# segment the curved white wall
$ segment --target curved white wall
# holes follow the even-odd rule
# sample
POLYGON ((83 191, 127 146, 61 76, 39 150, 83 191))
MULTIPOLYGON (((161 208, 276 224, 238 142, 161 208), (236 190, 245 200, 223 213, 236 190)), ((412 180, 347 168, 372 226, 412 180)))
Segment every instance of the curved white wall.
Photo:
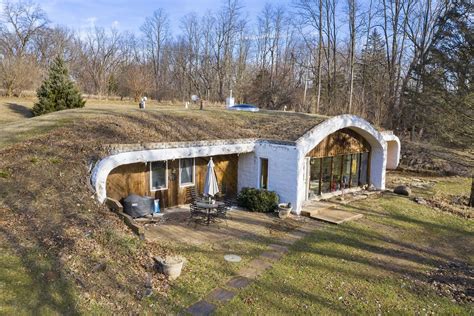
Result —
POLYGON ((389 169, 393 170, 397 168, 400 160, 401 146, 399 138, 396 136, 391 132, 382 132, 382 134, 387 144, 387 163, 386 168, 389 169))
POLYGON ((109 173, 115 168, 121 165, 143 162, 144 163, 153 161, 179 159, 193 157, 203 157, 219 155, 246 153, 253 152, 255 147, 255 142, 247 142, 239 144, 203 145, 190 147, 170 148, 156 149, 125 152, 109 156, 101 160, 94 168, 91 175, 91 182, 96 192, 97 198, 100 202, 104 202, 107 196, 106 189, 106 183, 109 173))
POLYGON ((370 183, 379 189, 385 189, 385 174, 387 151, 387 144, 382 134, 378 131, 367 121, 355 115, 340 115, 329 119, 321 123, 297 140, 297 147, 299 152, 298 161, 298 169, 300 170, 297 181, 298 189, 298 201, 296 205, 296 212, 299 213, 303 203, 306 199, 305 194, 305 182, 303 173, 306 155, 325 138, 329 135, 341 129, 346 128, 352 129, 367 140, 371 146, 370 175, 370 183))

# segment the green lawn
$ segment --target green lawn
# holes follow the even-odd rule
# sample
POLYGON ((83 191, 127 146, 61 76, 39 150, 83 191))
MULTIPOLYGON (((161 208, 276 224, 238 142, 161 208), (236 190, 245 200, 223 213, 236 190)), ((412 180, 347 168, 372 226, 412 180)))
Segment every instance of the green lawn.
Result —
POLYGON ((53 260, 39 250, 33 247, 27 247, 27 252, 21 253, 15 253, 12 248, 5 245, 10 244, 3 241, 0 234, 0 315, 41 315, 64 314, 73 315, 78 313, 76 303, 77 294, 74 289, 62 276, 58 268, 54 265, 53 260))
MULTIPOLYGON (((228 304, 218 309, 218 314, 238 313, 243 314, 345 314, 349 313, 368 314, 443 314, 470 315, 474 312, 473 305, 455 303, 451 297, 439 296, 428 283, 428 273, 451 261, 473 262, 474 236, 474 225, 471 221, 419 205, 406 198, 392 195, 357 202, 346 208, 365 214, 363 220, 336 226, 327 226, 295 244, 290 253, 255 283, 243 291, 228 304)), ((449 189, 451 184, 454 190, 459 190, 458 182, 453 180, 443 182, 444 189, 449 189)))
MULTIPOLYGON (((269 315, 290 314, 430 314, 473 315, 473 305, 453 301, 451 296, 440 296, 428 282, 430 272, 452 261, 473 263, 473 240, 474 226, 472 221, 417 204, 407 198, 388 194, 353 203, 345 208, 365 214, 363 219, 337 226, 327 225, 299 241, 290 248, 290 252, 229 303, 218 307, 217 314, 264 314, 269 315)), ((35 253, 33 247, 30 253, 15 254, 10 248, 3 248, 0 257, 0 314, 27 314, 36 313, 45 315, 80 312, 99 314, 107 314, 118 310, 108 305, 104 297, 88 297, 76 286, 61 276, 61 268, 51 266, 54 261, 44 254, 35 253)), ((127 304, 144 313, 177 313, 191 304, 205 297, 213 288, 223 286, 236 272, 240 267, 263 252, 270 240, 234 239, 219 244, 194 246, 189 245, 167 244, 162 245, 167 252, 183 254, 188 261, 181 277, 150 297, 127 304), (245 261, 238 265, 229 264, 222 260, 223 254, 232 252, 241 255, 245 261)), ((122 252, 134 252, 145 243, 134 236, 111 233, 104 235, 104 243, 113 243, 122 252)), ((439 182, 443 189, 465 194, 470 187, 462 185, 468 181, 462 178, 448 178, 439 182)), ((115 269, 115 265, 120 266, 120 262, 108 262, 108 269, 115 269)), ((97 272, 97 282, 107 282, 97 272)), ((117 275, 117 280, 121 280, 122 276, 117 275)), ((26 244, 21 249, 29 249, 26 244)))

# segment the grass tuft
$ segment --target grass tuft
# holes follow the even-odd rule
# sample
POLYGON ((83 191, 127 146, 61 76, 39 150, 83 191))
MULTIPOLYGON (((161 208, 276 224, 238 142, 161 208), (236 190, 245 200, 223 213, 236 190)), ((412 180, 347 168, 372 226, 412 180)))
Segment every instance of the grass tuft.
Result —
POLYGON ((5 170, 0 169, 0 178, 6 179, 10 177, 10 174, 5 170))

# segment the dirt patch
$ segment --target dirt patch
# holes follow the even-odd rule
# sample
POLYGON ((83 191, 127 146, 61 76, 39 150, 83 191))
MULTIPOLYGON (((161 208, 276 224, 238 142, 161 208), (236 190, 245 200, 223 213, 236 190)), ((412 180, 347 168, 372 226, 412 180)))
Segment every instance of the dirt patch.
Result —
POLYGON ((442 265, 437 269, 429 273, 429 282, 439 295, 443 296, 450 297, 457 302, 462 303, 474 303, 474 268, 468 264, 463 262, 449 262, 446 264, 442 265))
POLYGON ((446 212, 469 219, 474 217, 474 209, 468 206, 469 198, 467 194, 451 194, 435 187, 443 180, 446 181, 446 178, 426 177, 418 173, 410 172, 391 172, 387 178, 387 188, 393 188, 399 185, 404 185, 413 189, 413 195, 412 199, 419 204, 424 204, 441 211, 446 212))
POLYGON ((307 220, 308 219, 295 217, 292 216, 284 220, 278 219, 274 219, 271 224, 268 225, 269 234, 273 236, 280 235, 287 233, 287 232, 292 231, 298 227, 302 226, 307 220))
POLYGON ((432 207, 442 211, 446 212, 469 219, 474 218, 474 209, 468 206, 468 202, 469 200, 467 196, 449 195, 440 195, 438 194, 429 199, 426 200, 428 204, 432 207))

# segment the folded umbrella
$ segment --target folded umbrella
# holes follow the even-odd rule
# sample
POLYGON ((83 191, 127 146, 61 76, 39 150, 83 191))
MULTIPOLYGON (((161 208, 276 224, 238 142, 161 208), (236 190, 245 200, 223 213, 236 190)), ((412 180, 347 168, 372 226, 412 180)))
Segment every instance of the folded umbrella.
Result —
POLYGON ((214 164, 212 158, 211 158, 207 166, 207 171, 204 186, 204 195, 208 196, 212 196, 216 195, 219 191, 218 184, 214 169, 214 164))

